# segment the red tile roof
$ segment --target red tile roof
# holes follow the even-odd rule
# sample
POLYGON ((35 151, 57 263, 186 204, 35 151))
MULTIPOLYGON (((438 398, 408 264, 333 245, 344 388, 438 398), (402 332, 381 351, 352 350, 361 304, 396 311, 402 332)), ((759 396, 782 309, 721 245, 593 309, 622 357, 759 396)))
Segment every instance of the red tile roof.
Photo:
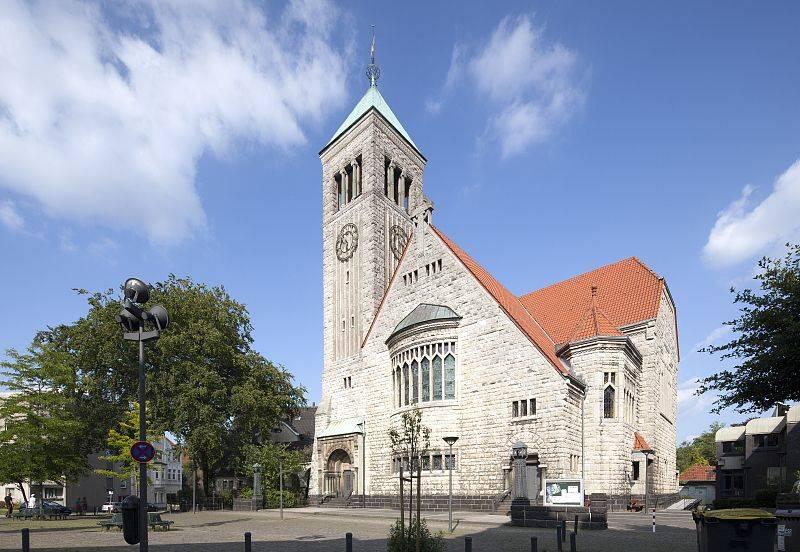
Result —
POLYGON ((592 286, 592 294, 589 303, 569 339, 571 343, 598 336, 623 336, 624 334, 617 329, 603 312, 596 304, 596 288, 592 286))
POLYGON ((653 450, 644 438, 639 432, 634 432, 633 447, 633 451, 651 451, 653 450))
POLYGON ((569 341, 576 332, 591 300, 591 287, 597 287, 596 304, 610 325, 618 329, 624 326, 655 318, 657 314, 665 281, 635 257, 631 257, 549 286, 520 297, 520 301, 542 326, 553 340, 560 344, 569 341))
POLYGON ((716 468, 717 467, 703 464, 694 464, 679 474, 679 483, 694 482, 716 482, 716 468))
POLYGON ((555 344, 532 314, 522 304, 519 299, 501 284, 457 245, 448 238, 437 228, 431 225, 434 231, 454 254, 496 301, 517 326, 544 355, 559 372, 566 375, 568 371, 555 354, 555 344))

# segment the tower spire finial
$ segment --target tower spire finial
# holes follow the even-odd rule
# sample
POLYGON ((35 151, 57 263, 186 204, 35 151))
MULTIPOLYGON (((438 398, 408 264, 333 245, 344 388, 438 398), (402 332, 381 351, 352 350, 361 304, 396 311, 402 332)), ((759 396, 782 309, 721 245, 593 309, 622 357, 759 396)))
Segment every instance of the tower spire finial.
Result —
POLYGON ((375 64, 375 27, 376 26, 372 25, 372 40, 370 54, 370 63, 367 68, 366 73, 367 76, 370 81, 370 86, 375 87, 377 86, 377 82, 380 77, 380 70, 377 64, 375 64))

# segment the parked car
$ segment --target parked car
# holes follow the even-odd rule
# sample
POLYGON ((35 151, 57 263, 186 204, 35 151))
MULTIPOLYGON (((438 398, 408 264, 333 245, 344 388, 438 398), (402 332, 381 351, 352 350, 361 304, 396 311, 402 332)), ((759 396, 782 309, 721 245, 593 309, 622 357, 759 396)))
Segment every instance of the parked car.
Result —
MULTIPOLYGON (((67 516, 73 513, 71 509, 60 504, 52 501, 42 501, 42 509, 45 515, 60 515, 67 516)), ((28 508, 28 502, 23 502, 20 509, 24 509, 28 508)), ((38 510, 39 506, 38 505, 33 508, 38 510)))
POLYGON ((116 513, 120 511, 119 506, 120 508, 120 502, 113 502, 111 503, 106 503, 101 506, 100 511, 106 513, 116 513))

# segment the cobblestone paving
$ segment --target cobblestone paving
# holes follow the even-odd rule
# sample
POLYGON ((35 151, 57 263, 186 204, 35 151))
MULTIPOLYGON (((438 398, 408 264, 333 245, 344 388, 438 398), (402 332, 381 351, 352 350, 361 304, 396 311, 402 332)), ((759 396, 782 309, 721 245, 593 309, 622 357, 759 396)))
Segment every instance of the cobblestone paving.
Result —
MULTIPOLYGON (((361 511, 330 513, 287 511, 283 522, 276 511, 254 513, 244 512, 211 512, 175 514, 163 517, 175 521, 173 531, 150 533, 150 551, 155 552, 242 552, 244 531, 252 532, 253 552, 315 552, 344 551, 344 534, 351 531, 354 536, 354 552, 385 551, 385 538, 394 513, 361 511)), ((696 550, 694 526, 690 517, 683 513, 659 514, 657 532, 651 533, 650 517, 640 514, 616 514, 612 516, 609 531, 584 531, 579 534, 577 550, 585 552, 679 552, 696 550)), ((506 518, 499 516, 456 514, 458 525, 453 536, 447 538, 448 552, 464 550, 464 535, 472 535, 474 552, 526 552, 530 550, 530 536, 538 536, 540 551, 555 551, 555 531, 502 526, 506 518)), ((31 552, 119 552, 139 549, 125 544, 119 531, 106 532, 95 526, 96 521, 83 519, 44 523, 31 531, 31 552)), ((0 550, 21 550, 20 530, 25 524, 3 519, 0 523, 0 550)), ((430 524, 434 531, 447 530, 446 514, 435 514, 430 524)))

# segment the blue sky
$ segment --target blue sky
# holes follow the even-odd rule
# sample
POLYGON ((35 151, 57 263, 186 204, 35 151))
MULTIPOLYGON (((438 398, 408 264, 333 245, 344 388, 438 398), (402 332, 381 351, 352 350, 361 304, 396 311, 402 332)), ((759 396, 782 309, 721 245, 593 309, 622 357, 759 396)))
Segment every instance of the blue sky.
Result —
POLYGON ((371 24, 376 25, 381 91, 428 160, 424 181, 438 225, 517 294, 634 254, 666 278, 678 307, 681 348, 679 438, 696 434, 716 418, 707 414, 711 397, 692 398, 693 380, 719 367, 716 360, 694 352, 698 345, 726 339, 721 323, 735 315, 728 287, 747 285, 758 256, 780 254, 782 242, 800 238, 800 54, 797 3, 689 3, 642 7, 640 3, 582 4, 559 2, 457 3, 288 3, 116 3, 111 8, 85 3, 16 3, 0 3, 0 67, 0 277, 3 291, 0 347, 24 348, 38 328, 76 319, 86 307, 70 288, 106 289, 133 275, 154 281, 173 273, 224 286, 252 312, 257 349, 293 372, 313 402, 319 400, 321 361, 321 203, 319 151, 365 90, 371 24))

